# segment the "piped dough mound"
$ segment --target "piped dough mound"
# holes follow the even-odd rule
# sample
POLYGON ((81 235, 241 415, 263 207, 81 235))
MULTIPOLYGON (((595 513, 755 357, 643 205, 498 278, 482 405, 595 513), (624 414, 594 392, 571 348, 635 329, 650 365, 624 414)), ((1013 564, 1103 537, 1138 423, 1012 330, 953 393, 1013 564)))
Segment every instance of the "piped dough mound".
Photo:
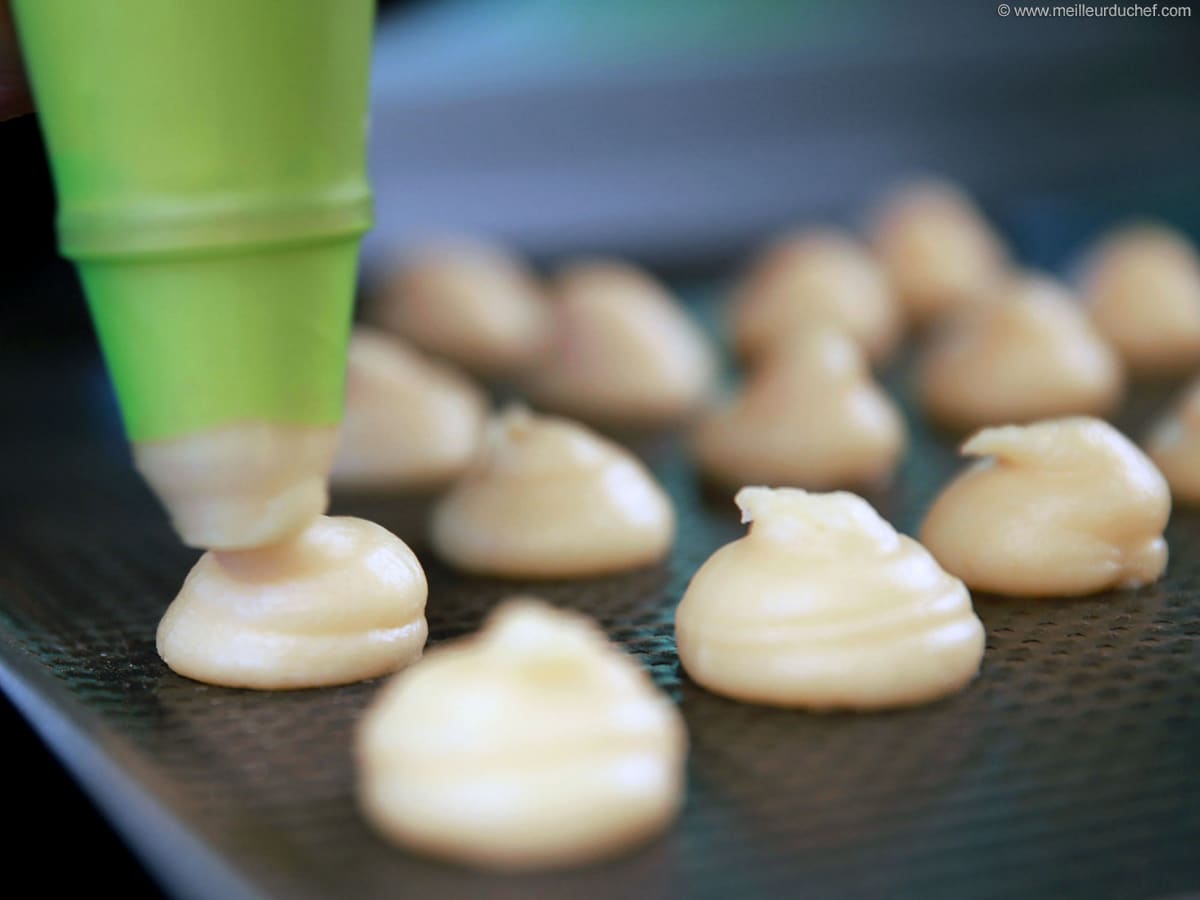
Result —
POLYGON ((250 551, 205 553, 193 568, 158 626, 157 652, 172 670, 185 677, 222 686, 277 690, 342 684, 392 673, 420 658, 428 632, 424 614, 427 592, 426 576, 413 553, 401 540, 374 523, 354 518, 321 516, 296 537, 282 543, 250 551))
POLYGON ((432 650, 421 663, 392 680, 378 695, 360 725, 357 742, 359 804, 380 833, 405 847, 468 864, 497 869, 551 868, 584 863, 619 853, 662 832, 676 816, 682 802, 687 738, 681 715, 636 662, 612 645, 590 620, 531 599, 513 599, 498 607, 479 634, 432 650))
POLYGON ((480 445, 488 407, 487 397, 469 379, 448 367, 430 360, 401 341, 381 332, 357 327, 350 340, 345 412, 331 478, 336 486, 354 489, 372 487, 395 488, 426 487, 449 481, 466 469, 480 445))
POLYGON ((966 429, 1076 414, 1104 416, 1115 410, 1123 391, 1123 367, 1117 354, 1093 326, 1083 310, 1060 285, 1044 277, 1024 276, 1008 281, 987 305, 956 318, 934 341, 924 356, 920 376, 920 391, 926 411, 935 421, 952 428, 966 429))
POLYGON ((640 461, 620 446, 569 420, 535 415, 518 406, 502 413, 491 423, 481 456, 434 508, 431 530, 434 548, 449 563, 468 572, 518 578, 560 578, 583 577, 640 567, 659 560, 668 552, 674 536, 675 514, 669 498, 640 461))
POLYGON ((559 271, 552 288, 555 331, 549 350, 525 382, 527 393, 535 405, 593 422, 641 426, 668 424, 684 419, 698 409, 713 389, 717 368, 716 354, 703 332, 665 288, 646 273, 629 265, 608 261, 578 262, 559 271))
POLYGON ((451 361, 472 372, 484 375, 510 375, 531 365, 543 351, 551 331, 550 309, 535 279, 518 260, 498 248, 470 240, 454 239, 419 247, 408 253, 384 284, 373 305, 371 317, 375 324, 404 336, 420 348, 451 361))
POLYGON ((931 508, 921 529, 921 539, 941 564, 975 590, 1018 596, 1076 596, 1152 583, 1165 571, 1168 547, 1162 536, 1172 505, 1167 483, 1151 461, 1115 428, 1095 418, 1077 417, 981 430, 964 444, 962 454, 980 459, 944 489, 931 508))
POLYGON ((745 487, 735 497, 745 522, 752 522, 748 535, 719 549, 696 572, 676 612, 676 634, 680 659, 690 678, 710 690, 747 702, 822 710, 837 708, 866 710, 923 703, 957 691, 977 675, 984 650, 984 631, 962 582, 941 569, 930 554, 913 539, 897 533, 866 501, 850 493, 812 494, 800 490, 745 487))
POLYGON ((902 335, 903 325, 899 303, 882 269, 867 249, 849 236, 835 231, 810 230, 783 236, 766 249, 752 265, 737 291, 730 321, 737 352, 747 358, 760 358, 799 331, 816 326, 830 326, 841 330, 860 345, 872 361, 881 362, 891 355, 902 335))
POLYGON ((704 473, 722 484, 738 486, 749 483, 796 486, 819 490, 840 487, 874 486, 890 479, 906 443, 906 431, 900 411, 874 380, 860 348, 841 333, 822 328, 796 334, 786 347, 777 348, 749 378, 739 395, 701 420, 692 434, 692 449, 704 473))
POLYGON ((1200 262, 1195 247, 1180 233, 1158 225, 1135 225, 1119 230, 1101 241, 1084 267, 1084 293, 1096 325, 1117 349, 1135 374, 1173 374, 1200 366, 1200 262))
POLYGON ((938 180, 915 182, 890 195, 875 215, 872 229, 872 243, 912 321, 925 323, 984 301, 990 288, 1003 276, 1009 259, 1005 246, 969 197, 957 187, 938 180))
POLYGON ((1186 390, 1167 415, 1155 425, 1150 434, 1146 446, 1151 458, 1167 479, 1175 501, 1191 505, 1200 505, 1200 380, 1195 380, 1186 390))

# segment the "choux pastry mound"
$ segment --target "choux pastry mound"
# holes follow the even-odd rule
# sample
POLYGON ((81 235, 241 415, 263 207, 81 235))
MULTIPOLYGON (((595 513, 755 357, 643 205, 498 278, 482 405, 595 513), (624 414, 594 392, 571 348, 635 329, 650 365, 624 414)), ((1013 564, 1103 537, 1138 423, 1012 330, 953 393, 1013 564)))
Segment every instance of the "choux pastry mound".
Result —
POLYGON ((451 361, 469 371, 483 375, 510 375, 532 364, 544 350, 550 334, 551 323, 549 307, 533 276, 514 258, 495 247, 462 239, 424 246, 411 252, 385 283, 370 312, 373 323, 404 336, 421 349, 451 361))
POLYGON ((866 501, 850 493, 812 494, 800 490, 745 487, 735 499, 751 529, 746 536, 717 550, 696 572, 676 612, 676 633, 680 660, 689 677, 711 691, 748 702, 788 707, 867 710, 924 703, 957 691, 976 677, 984 651, 984 632, 963 582, 943 571, 921 544, 896 532, 866 501))
POLYGON ((1146 445, 1149 455, 1168 481, 1174 501, 1191 505, 1200 505, 1200 381, 1194 381, 1172 409, 1151 431, 1146 445))
POLYGON ((513 599, 498 607, 479 634, 432 650, 424 661, 388 682, 368 710, 357 733, 358 795, 367 818, 383 836, 411 849, 471 865, 500 869, 552 868, 585 863, 617 854, 662 832, 676 817, 683 799, 687 737, 681 715, 636 662, 611 644, 592 621, 529 599, 513 599))
POLYGON ((345 412, 332 474, 334 486, 350 488, 432 486, 460 474, 472 460, 481 440, 488 409, 487 396, 464 376, 427 358, 395 338, 371 329, 357 327, 350 340, 345 412))
POLYGON ((852 237, 833 231, 813 230, 786 235, 775 242, 754 262, 737 291, 731 317, 732 334, 739 353, 746 358, 758 358, 800 330, 823 325, 835 327, 860 344, 869 358, 878 363, 890 356, 902 334, 903 326, 900 307, 884 272, 870 253, 852 237))
POLYGON ((424 613, 427 591, 425 575, 412 551, 398 538, 374 523, 354 518, 321 516, 292 540, 250 551, 205 553, 193 568, 158 626, 157 649, 168 666, 182 676, 217 685, 270 690, 302 688, 342 684, 392 673, 420 658, 428 632, 424 613))
POLYGON ((944 489, 928 512, 919 537, 943 566, 974 590, 1017 596, 1074 596, 1148 584, 1158 579, 1167 565, 1167 546, 1162 536, 1172 505, 1167 483, 1151 461, 1115 428, 1095 418, 1076 417, 981 430, 964 444, 961 452, 979 460, 944 489))
POLYGON ((872 243, 910 318, 920 324, 983 302, 989 289, 1003 276, 1009 259, 1004 245, 969 197, 959 189, 943 181, 918 181, 892 194, 876 214, 872 227, 872 243))
POLYGON ((664 558, 674 538, 675 518, 672 503, 644 465, 624 448, 569 420, 535 415, 522 408, 512 408, 499 415, 490 426, 482 452, 472 467, 434 507, 431 527, 433 548, 449 563, 467 572, 516 578, 566 578, 590 576, 640 567, 664 558))
POLYGON ((138 441, 133 444, 134 465, 164 503, 174 528, 186 545, 199 548, 233 550, 264 546, 292 537, 328 507, 328 478, 337 445, 337 429, 333 426, 312 426, 248 420, 170 439, 138 441))
POLYGON ((1044 277, 1024 276, 1007 281, 990 303, 955 318, 934 340, 924 356, 920 374, 920 393, 927 414, 940 424, 959 430, 1075 414, 1107 415, 1117 407, 1123 391, 1123 367, 1119 357, 1090 322, 1086 314, 1058 284, 1044 277))
POLYGON ((1138 374, 1172 374, 1200 367, 1200 262, 1195 249, 1182 234, 1161 226, 1142 225, 1123 228, 1100 242, 1084 266, 1084 294, 1096 325, 1118 350, 1132 371, 1138 374))
POLYGON ((717 372, 717 358, 704 333, 665 288, 641 270, 617 262, 581 262, 566 267, 554 278, 552 304, 555 317, 555 334, 548 351, 523 384, 535 405, 589 421, 610 424, 647 425, 667 424, 686 418, 701 406, 712 390, 717 372))
POLYGON ((739 395, 701 420, 692 434, 692 450, 701 469, 718 483, 735 486, 750 483, 823 489, 877 485, 889 480, 906 445, 906 431, 901 414, 887 394, 874 381, 859 346, 842 334, 828 329, 815 329, 795 335, 787 347, 777 348, 751 376, 739 395))

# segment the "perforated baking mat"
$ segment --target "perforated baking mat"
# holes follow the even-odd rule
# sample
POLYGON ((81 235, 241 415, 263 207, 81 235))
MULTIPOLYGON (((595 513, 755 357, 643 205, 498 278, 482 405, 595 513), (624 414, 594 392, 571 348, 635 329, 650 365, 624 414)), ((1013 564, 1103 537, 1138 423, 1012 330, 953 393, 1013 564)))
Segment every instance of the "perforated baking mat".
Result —
MULTIPOLYGON (((1200 514, 1176 510, 1167 533, 1172 557, 1167 576, 1153 587, 1077 600, 1013 600, 976 596, 989 639, 981 677, 963 693, 927 707, 894 713, 816 715, 751 707, 712 696, 689 683, 677 664, 670 620, 690 575, 715 548, 742 533, 730 500, 705 490, 671 436, 637 442, 677 504, 681 533, 668 563, 628 575, 570 583, 509 583, 456 576, 431 558, 421 531, 427 501, 402 496, 337 499, 334 511, 371 517, 411 542, 428 568, 431 645, 470 632, 500 597, 525 590, 594 615, 680 704, 692 739, 687 805, 677 825, 662 838, 620 861, 555 875, 495 876, 428 861, 383 843, 359 819, 352 795, 351 729, 378 683, 290 693, 258 693, 205 686, 171 674, 154 654, 154 627, 197 554, 179 546, 126 462, 99 366, 33 358, 6 360, 0 380, 0 412, 8 430, 0 455, 0 684, 170 892, 184 898, 280 897, 633 898, 1168 896, 1200 888, 1200 514)), ((913 534, 934 494, 958 465, 954 438, 931 433, 909 409, 913 440, 894 488, 871 498, 900 529, 913 534)), ((1170 395, 1164 388, 1137 391, 1118 422, 1136 435, 1170 395)), ((886 377, 896 394, 908 398, 910 365, 901 364, 886 377)))

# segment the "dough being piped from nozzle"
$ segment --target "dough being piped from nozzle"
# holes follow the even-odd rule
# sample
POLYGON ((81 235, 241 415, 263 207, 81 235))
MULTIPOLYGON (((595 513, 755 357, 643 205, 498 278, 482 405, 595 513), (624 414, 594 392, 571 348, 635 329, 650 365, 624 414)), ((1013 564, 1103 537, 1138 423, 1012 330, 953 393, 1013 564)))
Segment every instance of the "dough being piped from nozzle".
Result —
POLYGON ((690 678, 714 692, 753 703, 816 709, 874 709, 923 703, 957 691, 977 675, 984 650, 984 631, 962 582, 941 569, 930 554, 914 540, 896 532, 864 499, 848 493, 812 494, 800 490, 745 487, 735 497, 745 522, 752 523, 748 535, 717 550, 695 573, 676 612, 676 634, 680 659, 690 678))
POLYGON ((1021 276, 1007 281, 989 302, 956 318, 938 335, 923 356, 920 374, 920 392, 926 412, 939 423, 959 430, 1075 414, 1108 415, 1117 407, 1123 391, 1124 371, 1119 357, 1088 319, 1086 313, 1062 287, 1044 276, 1021 276))
POLYGON ((654 837, 674 820, 682 803, 687 737, 681 715, 636 662, 611 644, 595 624, 579 614, 556 610, 539 601, 524 598, 507 601, 492 614, 479 634, 435 648, 421 663, 392 680, 372 703, 357 732, 358 794, 365 815, 381 834, 402 846, 471 865, 500 869, 537 869, 583 864, 620 853, 654 837))
POLYGON ((499 248, 475 241, 456 238, 411 249, 385 283, 382 291, 371 306, 371 320, 381 327, 404 336, 421 349, 440 356, 475 374, 486 375, 513 375, 537 361, 550 336, 551 320, 547 301, 532 274, 515 258, 499 248))
POLYGON ((472 460, 480 444, 488 408, 486 395, 464 376, 442 364, 433 361, 388 334, 362 327, 356 329, 350 340, 345 413, 332 474, 334 486, 350 488, 405 488, 437 486, 462 473, 472 460))
POLYGON ((947 182, 923 179, 891 194, 874 216, 871 241, 910 318, 919 325, 985 302, 989 291, 1004 275, 1008 262, 1007 248, 966 193, 947 182))
POLYGON ((890 356, 902 335, 903 325, 900 304, 882 268, 865 247, 846 234, 815 229, 786 235, 773 242, 752 265, 737 290, 730 321, 734 342, 741 356, 757 360, 790 340, 798 331, 826 325, 838 329, 857 342, 871 360, 878 363, 890 356))
POLYGON ((671 549, 676 519, 671 501, 643 464, 624 448, 569 420, 537 415, 516 406, 500 414, 489 427, 483 450, 475 463, 434 508, 431 527, 433 548, 446 560, 464 571, 517 578, 573 578, 637 568, 660 560, 671 549))
POLYGON ((716 355, 704 333, 666 289, 646 273, 630 265, 608 261, 578 262, 563 268, 553 281, 554 337, 547 352, 525 381, 526 392, 537 406, 593 422, 620 425, 647 426, 675 423, 697 411, 713 389, 717 368, 716 355))
POLYGON ((703 472, 722 484, 739 485, 754 483, 825 490, 840 487, 875 486, 889 481, 906 444, 906 429, 898 408, 874 380, 860 348, 846 336, 828 329, 816 329, 795 335, 786 347, 778 347, 749 378, 739 394, 701 420, 692 434, 692 449, 703 472))
POLYGON ((428 632, 424 613, 427 591, 425 575, 412 551, 398 538, 376 524, 357 518, 320 516, 295 538, 255 550, 232 552, 208 551, 196 563, 159 625, 156 644, 161 657, 178 675, 222 686, 275 690, 338 685, 392 673, 420 658, 428 632))
POLYGON ((134 442, 133 446, 134 464, 162 501, 180 538, 189 546, 225 550, 247 549, 269 545, 293 537, 326 511, 328 503, 328 479, 337 444, 336 426, 315 426, 246 421, 170 439, 134 442))
POLYGON ((984 429, 965 442, 961 452, 978 460, 943 490, 929 511, 921 530, 921 540, 947 570, 961 578, 972 589, 1016 596, 1074 596, 1153 583, 1164 573, 1168 553, 1163 534, 1172 504, 1166 480, 1146 455, 1111 425, 1094 418, 1076 417, 984 429))

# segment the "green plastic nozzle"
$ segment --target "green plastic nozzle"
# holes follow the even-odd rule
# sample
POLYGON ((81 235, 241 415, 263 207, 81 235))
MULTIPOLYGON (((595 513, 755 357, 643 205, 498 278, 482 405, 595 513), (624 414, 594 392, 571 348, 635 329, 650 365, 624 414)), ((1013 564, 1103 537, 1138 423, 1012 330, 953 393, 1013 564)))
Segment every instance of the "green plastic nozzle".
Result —
POLYGON ((131 440, 166 439, 246 419, 321 426, 339 421, 359 238, 370 225, 370 197, 365 174, 366 103, 373 0, 15 0, 16 20, 58 191, 60 247, 78 266, 131 440))

